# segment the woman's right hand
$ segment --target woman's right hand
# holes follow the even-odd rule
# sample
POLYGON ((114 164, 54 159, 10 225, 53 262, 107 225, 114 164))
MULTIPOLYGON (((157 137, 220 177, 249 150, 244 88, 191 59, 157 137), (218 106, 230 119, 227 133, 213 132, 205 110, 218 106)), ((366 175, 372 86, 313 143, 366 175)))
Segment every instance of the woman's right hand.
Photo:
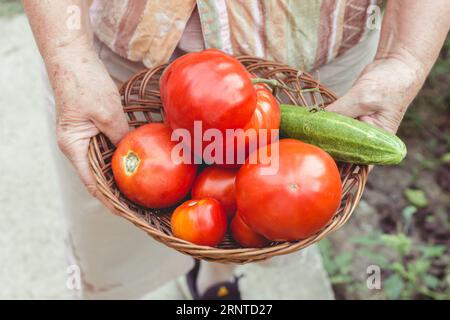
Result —
POLYGON ((47 70, 54 92, 57 115, 56 132, 58 145, 61 150, 72 163, 89 192, 101 200, 103 200, 97 189, 93 174, 90 169, 88 158, 88 148, 90 139, 100 132, 104 133, 113 143, 117 144, 129 129, 122 107, 119 93, 117 88, 104 66, 91 47, 75 46, 60 48, 58 54, 46 59, 47 70))

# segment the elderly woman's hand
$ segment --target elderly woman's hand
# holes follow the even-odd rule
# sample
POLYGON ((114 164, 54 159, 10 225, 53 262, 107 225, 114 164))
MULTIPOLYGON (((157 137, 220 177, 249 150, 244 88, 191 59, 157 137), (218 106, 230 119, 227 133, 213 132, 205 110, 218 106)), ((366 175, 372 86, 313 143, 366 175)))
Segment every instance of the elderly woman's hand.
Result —
POLYGON ((422 84, 422 78, 417 74, 422 72, 417 67, 399 59, 393 58, 388 59, 376 60, 366 67, 352 88, 343 96, 334 103, 329 106, 326 110, 337 112, 372 124, 394 133, 396 132, 405 113, 409 104, 411 103, 422 84))
POLYGON ((431 1, 417 0, 398 0, 387 2, 381 30, 381 35, 375 60, 367 66, 348 93, 329 106, 328 110, 344 114, 376 125, 392 132, 396 132, 407 108, 419 91, 438 56, 440 50, 450 28, 450 4, 448 0, 435 0, 431 1))
POLYGON ((76 46, 59 50, 58 54, 47 60, 48 71, 54 92, 57 111, 56 135, 59 147, 72 163, 86 187, 93 195, 99 197, 93 176, 90 170, 88 159, 88 148, 90 139, 102 131, 115 145, 128 132, 128 125, 122 108, 118 89, 108 74, 103 64, 90 47, 76 46))

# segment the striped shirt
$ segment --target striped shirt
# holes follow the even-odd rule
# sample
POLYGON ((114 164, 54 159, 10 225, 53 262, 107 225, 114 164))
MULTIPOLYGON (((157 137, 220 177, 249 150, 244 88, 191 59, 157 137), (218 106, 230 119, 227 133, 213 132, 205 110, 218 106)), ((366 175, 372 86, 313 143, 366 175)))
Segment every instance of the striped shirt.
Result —
POLYGON ((294 67, 309 70, 318 68, 344 53, 364 38, 367 30, 367 21, 371 12, 369 7, 376 4, 378 0, 198 0, 94 0, 91 6, 91 20, 96 36, 111 49, 121 56, 133 61, 142 61, 148 68, 168 61, 179 44, 192 13, 197 9, 200 20, 203 44, 205 48, 216 48, 233 55, 248 54, 285 63, 294 67))

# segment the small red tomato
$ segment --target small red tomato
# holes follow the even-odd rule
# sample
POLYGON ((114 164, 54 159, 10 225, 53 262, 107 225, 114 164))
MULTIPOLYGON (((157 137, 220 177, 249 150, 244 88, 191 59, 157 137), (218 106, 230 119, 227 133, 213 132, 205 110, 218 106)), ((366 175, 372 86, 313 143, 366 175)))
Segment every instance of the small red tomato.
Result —
POLYGON ((174 210, 171 219, 171 227, 173 235, 179 238, 193 243, 198 245, 211 246, 217 246, 223 239, 227 230, 227 217, 220 202, 212 198, 206 198, 198 200, 188 200, 174 210))
POLYGON ((171 206, 182 200, 190 190, 196 175, 196 166, 192 164, 174 163, 171 158, 171 152, 177 143, 171 141, 171 129, 166 125, 158 123, 153 123, 142 126, 126 135, 119 144, 112 158, 112 168, 116 184, 125 196, 136 203, 145 207, 154 208, 162 208, 171 206))
POLYGON ((262 248, 269 244, 269 240, 265 238, 251 229, 243 220, 240 213, 237 212, 232 221, 230 226, 230 230, 233 237, 238 243, 244 247, 253 248, 262 248))
POLYGON ((240 170, 236 179, 236 197, 238 210, 249 227, 265 237, 273 241, 286 241, 302 239, 312 235, 324 227, 329 222, 340 205, 342 190, 340 175, 336 164, 329 154, 315 146, 292 139, 283 139, 257 150, 257 161, 250 156, 240 170), (271 161, 261 161, 268 157, 271 161))
POLYGON ((226 146, 223 150, 223 161, 217 164, 222 167, 236 168, 243 164, 248 155, 257 149, 271 143, 278 139, 278 133, 274 137, 275 130, 279 130, 281 113, 278 103, 270 91, 264 85, 256 85, 255 90, 257 97, 257 101, 256 108, 249 122, 244 126, 243 131, 237 131, 224 142, 226 146), (263 129, 266 130, 265 138, 263 129), (232 160, 231 164, 228 159, 232 160), (238 157, 238 154, 243 155, 238 157))
POLYGON ((226 169, 215 166, 209 166, 197 176, 192 189, 192 199, 199 199, 209 197, 216 199, 221 203, 228 218, 231 219, 234 215, 236 211, 235 184, 235 180, 238 170, 236 169, 226 169))

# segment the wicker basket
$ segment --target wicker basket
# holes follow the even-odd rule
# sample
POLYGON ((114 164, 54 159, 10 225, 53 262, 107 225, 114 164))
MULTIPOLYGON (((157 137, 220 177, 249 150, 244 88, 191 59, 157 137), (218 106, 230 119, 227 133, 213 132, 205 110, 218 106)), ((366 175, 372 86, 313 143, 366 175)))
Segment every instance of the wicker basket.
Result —
MULTIPOLYGON (((91 139, 89 150, 90 163, 100 191, 108 199, 118 215, 128 220, 160 242, 182 253, 204 260, 225 263, 246 263, 264 260, 278 255, 287 254, 304 248, 318 241, 339 228, 348 220, 361 198, 367 178, 368 172, 367 166, 360 166, 352 164, 338 164, 342 178, 343 188, 343 194, 340 208, 335 214, 333 219, 326 227, 316 234, 304 240, 292 242, 275 242, 264 248, 242 248, 228 235, 217 248, 199 246, 174 237, 171 232, 170 223, 170 216, 173 208, 161 210, 146 209, 131 202, 122 195, 115 184, 110 163, 115 148, 102 133, 91 139)), ((296 70, 285 65, 248 56, 237 57, 245 67, 252 73, 262 78, 275 79, 286 85, 298 90, 293 91, 280 89, 275 92, 276 97, 279 102, 301 105, 321 104, 325 106, 336 100, 336 96, 325 87, 312 78, 309 74, 296 70), (315 88, 318 90, 303 90, 315 88)), ((138 73, 122 86, 120 91, 124 108, 130 127, 138 127, 149 122, 159 122, 163 120, 164 116, 159 93, 159 78, 167 65, 163 65, 138 73)))

